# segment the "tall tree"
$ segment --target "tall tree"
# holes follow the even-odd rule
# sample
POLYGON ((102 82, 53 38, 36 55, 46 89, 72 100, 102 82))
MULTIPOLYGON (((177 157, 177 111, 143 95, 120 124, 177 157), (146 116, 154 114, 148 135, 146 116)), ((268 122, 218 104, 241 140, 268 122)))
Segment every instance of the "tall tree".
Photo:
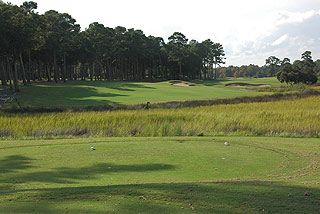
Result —
POLYGON ((169 62, 177 63, 177 64, 179 68, 179 73, 174 77, 181 78, 182 76, 182 69, 183 61, 187 58, 188 54, 187 44, 188 40, 186 37, 186 36, 179 32, 176 32, 172 34, 168 39, 169 40, 167 48, 168 48, 168 58, 169 62))
POLYGON ((216 69, 217 65, 219 66, 221 64, 225 64, 224 59, 225 61, 225 55, 222 44, 218 43, 215 43, 213 49, 214 47, 213 52, 214 60, 213 62, 215 66, 215 74, 214 78, 217 79, 217 73, 216 69))
POLYGON ((288 58, 284 58, 281 62, 281 66, 285 64, 286 64, 290 63, 290 59, 288 58))
POLYGON ((277 75, 278 80, 281 82, 285 82, 288 84, 294 84, 302 82, 303 83, 308 84, 312 84, 316 83, 318 79, 314 70, 315 63, 313 62, 310 51, 307 51, 302 54, 302 60, 296 60, 291 66, 290 62, 284 63, 281 65, 279 73, 277 75))
POLYGON ((66 55, 69 48, 70 41, 78 34, 80 30, 80 25, 76 24, 76 20, 72 18, 69 14, 65 13, 60 13, 51 9, 44 14, 45 29, 45 40, 46 42, 43 48, 45 48, 52 56, 54 75, 54 79, 57 83, 59 78, 58 69, 58 60, 64 64, 64 69, 62 69, 62 74, 61 76, 64 82, 65 81, 66 75, 66 55))
POLYGON ((268 75, 272 77, 273 76, 275 76, 278 71, 280 66, 279 67, 280 63, 280 59, 274 56, 270 56, 270 57, 266 59, 266 67, 267 65, 269 69, 268 70, 268 75))

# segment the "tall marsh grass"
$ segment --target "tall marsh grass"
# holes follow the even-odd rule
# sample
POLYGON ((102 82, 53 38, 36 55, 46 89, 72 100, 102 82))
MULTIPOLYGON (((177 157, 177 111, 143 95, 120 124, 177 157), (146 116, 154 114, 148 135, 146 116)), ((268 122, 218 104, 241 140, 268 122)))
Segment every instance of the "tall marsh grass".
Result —
POLYGON ((97 111, 85 112, 63 112, 41 113, 7 113, 0 115, 0 138, 46 137, 63 136, 178 136, 211 135, 223 135, 227 134, 234 135, 259 136, 297 136, 320 137, 320 96, 305 98, 262 103, 251 103, 229 104, 172 109, 127 110, 98 112, 97 111))

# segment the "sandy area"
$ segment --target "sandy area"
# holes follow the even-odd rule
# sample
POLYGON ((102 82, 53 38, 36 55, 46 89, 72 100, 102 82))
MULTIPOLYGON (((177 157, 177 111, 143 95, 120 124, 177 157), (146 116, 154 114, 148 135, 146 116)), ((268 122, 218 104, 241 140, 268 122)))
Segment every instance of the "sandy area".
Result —
POLYGON ((171 85, 180 86, 189 87, 191 86, 185 83, 175 83, 171 85))

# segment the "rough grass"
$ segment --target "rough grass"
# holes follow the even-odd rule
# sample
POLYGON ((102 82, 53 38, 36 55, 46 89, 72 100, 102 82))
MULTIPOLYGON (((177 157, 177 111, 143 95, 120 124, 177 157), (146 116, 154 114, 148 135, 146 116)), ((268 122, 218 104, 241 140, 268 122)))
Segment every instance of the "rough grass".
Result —
POLYGON ((0 113, 37 113, 60 112, 74 112, 97 111, 103 111, 126 110, 137 110, 141 109, 158 108, 174 108, 193 107, 226 104, 251 103, 254 102, 270 102, 274 101, 296 99, 300 98, 304 98, 312 96, 319 96, 320 92, 316 89, 310 88, 304 88, 300 91, 288 91, 284 92, 253 96, 249 96, 230 98, 222 98, 199 100, 173 101, 156 103, 142 104, 129 105, 119 104, 110 104, 75 106, 44 107, 31 107, 21 106, 19 102, 15 102, 5 105, 0 108, 0 113))
POLYGON ((225 105, 205 106, 174 109, 159 109, 101 112, 73 112, 51 113, 23 113, 19 114, 7 113, 0 115, 0 133, 2 138, 9 138, 75 136, 117 136, 121 137, 130 136, 176 136, 221 135, 272 136, 288 136, 295 137, 297 136, 320 137, 320 96, 263 103, 245 103, 225 105))
POLYGON ((0 141, 0 213, 140 213, 318 213, 320 206, 319 172, 320 162, 320 145, 317 139, 279 138, 214 137, 177 137, 173 138, 104 138, 41 140, 0 141), (224 145, 225 140, 231 143, 229 147, 224 145), (91 146, 95 147, 96 151, 90 151, 91 146))

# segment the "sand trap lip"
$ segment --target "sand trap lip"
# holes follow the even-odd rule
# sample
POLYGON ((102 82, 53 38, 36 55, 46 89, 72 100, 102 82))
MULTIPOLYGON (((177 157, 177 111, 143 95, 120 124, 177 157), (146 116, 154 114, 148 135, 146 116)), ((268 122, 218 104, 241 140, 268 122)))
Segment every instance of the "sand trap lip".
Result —
POLYGON ((230 83, 232 84, 227 84, 224 86, 237 87, 249 87, 253 86, 260 87, 269 87, 272 85, 262 84, 244 84, 230 83))

